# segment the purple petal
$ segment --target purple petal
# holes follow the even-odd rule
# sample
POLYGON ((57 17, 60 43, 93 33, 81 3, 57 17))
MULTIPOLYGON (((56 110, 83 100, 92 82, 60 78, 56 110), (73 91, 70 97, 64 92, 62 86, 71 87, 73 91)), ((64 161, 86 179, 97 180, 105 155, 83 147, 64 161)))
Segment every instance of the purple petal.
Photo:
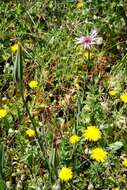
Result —
POLYGON ((85 43, 86 44, 83 44, 84 49, 90 49, 90 45, 85 43))
POLYGON ((95 38, 97 37, 97 31, 94 29, 93 29, 90 34, 90 37, 94 39, 95 38))
POLYGON ((74 38, 76 39, 76 44, 82 44, 84 41, 84 37, 82 36, 78 38, 74 38))

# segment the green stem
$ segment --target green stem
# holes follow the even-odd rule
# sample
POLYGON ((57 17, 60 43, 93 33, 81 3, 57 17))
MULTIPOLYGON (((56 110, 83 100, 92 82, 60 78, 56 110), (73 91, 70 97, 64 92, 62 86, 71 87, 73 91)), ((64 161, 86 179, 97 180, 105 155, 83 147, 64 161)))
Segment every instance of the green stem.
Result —
POLYGON ((25 107, 31 121, 32 125, 34 129, 37 140, 39 146, 43 154, 45 153, 44 149, 40 141, 36 127, 36 125, 32 117, 27 104, 24 98, 23 93, 20 89, 20 92, 24 106, 25 107))
POLYGON ((74 154, 76 149, 76 145, 74 143, 71 153, 70 157, 73 161, 74 157, 74 154))
POLYGON ((90 64, 90 50, 88 50, 88 64, 90 64))
POLYGON ((88 50, 88 54, 87 67, 87 71, 89 74, 90 68, 90 50, 88 50))
POLYGON ((36 124, 32 117, 27 104, 24 98, 23 92, 22 89, 19 88, 22 99, 24 106, 25 107, 30 119, 35 132, 36 137, 37 141, 36 142, 38 145, 42 153, 42 156, 45 158, 43 159, 46 165, 49 175, 50 177, 50 169, 48 161, 48 157, 46 153, 45 149, 42 142, 42 144, 41 144, 38 134, 36 127, 36 124))
POLYGON ((50 179, 50 171, 51 173, 49 164, 48 159, 48 155, 47 157, 45 149, 43 145, 44 144, 41 144, 39 137, 37 132, 36 125, 32 117, 27 104, 25 101, 23 94, 23 92, 22 94, 20 90, 20 92, 22 97, 23 103, 25 107, 30 119, 32 124, 35 131, 35 133, 37 141, 36 143, 38 144, 41 150, 42 154, 43 158, 44 156, 44 161, 46 165, 48 171, 49 177, 50 179))

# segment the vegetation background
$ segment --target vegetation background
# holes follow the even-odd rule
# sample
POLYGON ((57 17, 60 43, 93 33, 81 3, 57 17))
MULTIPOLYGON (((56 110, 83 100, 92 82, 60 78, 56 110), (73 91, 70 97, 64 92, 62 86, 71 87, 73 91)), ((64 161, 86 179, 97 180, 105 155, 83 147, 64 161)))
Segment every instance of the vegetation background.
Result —
MULTIPOLYGON (((34 1, 28 0, 17 1, 3 0, 0 4, 0 190, 62 190, 82 190, 86 189, 91 190, 127 190, 127 80, 127 2, 124 0, 89 0, 85 1, 81 0, 38 0, 34 1), (97 44, 91 47, 90 51, 83 49, 82 45, 77 45, 75 38, 82 36, 88 36, 92 29, 96 29, 98 33, 98 40, 97 44), (101 133, 101 138, 96 142, 84 137, 84 131, 90 126, 95 126, 101 133), (99 162, 95 159, 91 159, 91 151, 97 147, 102 147, 107 153, 107 159, 103 162, 99 162), (66 172, 61 181, 60 173, 63 166, 71 169, 72 175, 69 176, 70 180, 66 180, 66 172), (80 139, 78 142, 69 140, 73 135, 77 135, 80 139), (30 81, 34 81, 31 86, 30 81)), ((92 139, 96 134, 90 134, 92 139)))

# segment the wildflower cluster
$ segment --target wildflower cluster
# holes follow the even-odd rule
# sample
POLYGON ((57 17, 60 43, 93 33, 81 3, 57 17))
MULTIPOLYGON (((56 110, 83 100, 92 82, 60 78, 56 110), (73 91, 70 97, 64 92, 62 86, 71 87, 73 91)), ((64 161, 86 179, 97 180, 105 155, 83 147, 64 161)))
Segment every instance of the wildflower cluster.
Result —
MULTIPOLYGON (((100 130, 100 129, 95 126, 91 126, 87 127, 83 132, 83 137, 87 140, 91 142, 93 142, 91 141, 95 142, 101 139, 102 135, 101 131, 100 130)), ((107 153, 108 154, 106 151, 99 147, 96 148, 91 151, 91 158, 97 161, 98 162, 104 162, 107 157, 107 153)), ((70 137, 70 143, 73 144, 77 143, 79 141, 80 137, 76 135, 74 135, 70 137)))
POLYGON ((92 190, 96 189, 109 190, 125 190, 127 187, 126 181, 127 177, 127 157, 126 150, 127 116, 126 61, 127 57, 126 50, 125 34, 126 20, 126 6, 124 1, 102 1, 68 0, 59 2, 51 0, 47 1, 36 0, 26 2, 2 1, 0 5, 1 14, 0 41, 1 52, 0 65, 0 171, 0 189, 21 189, 72 190, 87 189, 92 190))
MULTIPOLYGON (((120 95, 120 100, 125 103, 127 103, 127 94, 125 94, 127 93, 120 95)), ((114 96, 118 94, 118 91, 116 90, 111 90, 110 92, 109 90, 109 95, 112 96, 114 96)))

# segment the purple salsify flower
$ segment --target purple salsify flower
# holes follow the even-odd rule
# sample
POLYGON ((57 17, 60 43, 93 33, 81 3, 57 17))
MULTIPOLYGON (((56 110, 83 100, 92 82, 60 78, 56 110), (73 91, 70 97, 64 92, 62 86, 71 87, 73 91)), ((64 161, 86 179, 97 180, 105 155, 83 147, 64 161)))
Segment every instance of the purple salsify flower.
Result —
POLYGON ((90 49, 90 46, 96 43, 97 37, 97 32, 95 29, 91 31, 90 35, 85 37, 83 36, 82 36, 78 38, 76 38, 76 43, 78 44, 82 44, 85 50, 86 49, 90 49))

